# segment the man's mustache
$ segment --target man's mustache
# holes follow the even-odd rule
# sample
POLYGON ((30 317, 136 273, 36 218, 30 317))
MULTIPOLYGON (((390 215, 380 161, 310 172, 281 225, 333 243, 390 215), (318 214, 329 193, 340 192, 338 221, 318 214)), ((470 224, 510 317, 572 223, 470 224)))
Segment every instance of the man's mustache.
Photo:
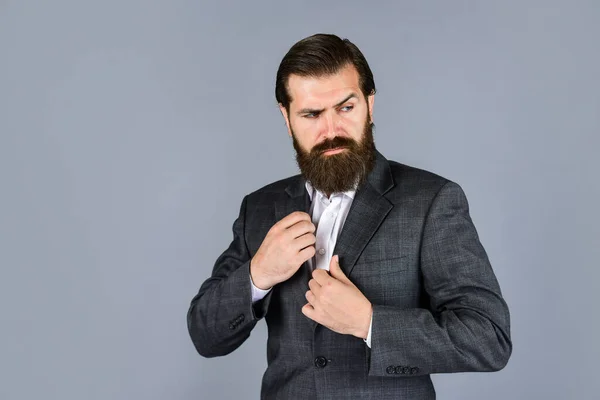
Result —
POLYGON ((311 153, 315 154, 325 152, 323 151, 331 150, 337 148, 344 147, 353 148, 356 144, 355 140, 351 138, 341 137, 337 136, 332 139, 327 139, 312 148, 311 153))

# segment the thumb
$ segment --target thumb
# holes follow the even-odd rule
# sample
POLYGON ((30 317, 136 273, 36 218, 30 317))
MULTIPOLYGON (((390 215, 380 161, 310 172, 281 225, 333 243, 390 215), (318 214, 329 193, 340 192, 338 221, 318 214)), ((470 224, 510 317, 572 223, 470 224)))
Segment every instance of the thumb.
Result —
POLYGON ((348 282, 349 280, 344 273, 341 268, 339 264, 339 257, 340 256, 336 255, 331 258, 329 269, 330 275, 336 279, 344 282, 348 282))

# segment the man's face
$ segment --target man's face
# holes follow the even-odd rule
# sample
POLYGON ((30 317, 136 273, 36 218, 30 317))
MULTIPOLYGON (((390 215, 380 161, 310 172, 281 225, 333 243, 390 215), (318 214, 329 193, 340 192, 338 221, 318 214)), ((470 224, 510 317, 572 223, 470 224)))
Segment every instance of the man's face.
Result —
POLYGON ((288 89, 291 99, 289 112, 281 105, 281 111, 285 118, 289 134, 293 139, 297 160, 302 174, 317 189, 327 194, 346 191, 352 189, 355 183, 360 183, 371 170, 374 160, 374 145, 371 127, 374 96, 364 97, 360 89, 358 73, 352 65, 342 69, 336 74, 316 78, 291 75, 288 80, 288 89))

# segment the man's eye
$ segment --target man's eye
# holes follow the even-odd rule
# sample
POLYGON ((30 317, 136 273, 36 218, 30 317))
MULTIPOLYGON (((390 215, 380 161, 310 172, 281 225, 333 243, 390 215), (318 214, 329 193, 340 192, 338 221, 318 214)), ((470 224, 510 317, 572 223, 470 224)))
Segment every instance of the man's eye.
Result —
POLYGON ((341 108, 342 111, 347 112, 352 110, 353 108, 353 106, 351 105, 347 105, 349 106, 345 106, 341 108))
POLYGON ((319 115, 316 113, 307 113, 303 115, 305 116, 303 117, 308 118, 315 118, 319 115))

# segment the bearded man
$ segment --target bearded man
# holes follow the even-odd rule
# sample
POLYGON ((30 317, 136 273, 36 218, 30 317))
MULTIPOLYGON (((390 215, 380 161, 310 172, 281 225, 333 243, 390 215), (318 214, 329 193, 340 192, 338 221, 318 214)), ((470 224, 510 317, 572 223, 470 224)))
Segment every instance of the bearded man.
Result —
POLYGON ((373 136, 374 78, 365 57, 353 43, 334 35, 316 34, 295 43, 281 61, 276 78, 276 97, 294 147, 301 174, 272 183, 245 196, 233 228, 233 241, 215 262, 212 275, 202 284, 187 313, 188 331, 198 352, 206 358, 230 354, 247 339, 257 322, 264 317, 268 326, 267 367, 262 380, 261 399, 434 399, 436 394, 429 374, 475 371, 497 371, 505 366, 512 352, 509 311, 485 251, 471 219, 467 199, 459 185, 436 174, 387 159, 375 148, 373 136))

